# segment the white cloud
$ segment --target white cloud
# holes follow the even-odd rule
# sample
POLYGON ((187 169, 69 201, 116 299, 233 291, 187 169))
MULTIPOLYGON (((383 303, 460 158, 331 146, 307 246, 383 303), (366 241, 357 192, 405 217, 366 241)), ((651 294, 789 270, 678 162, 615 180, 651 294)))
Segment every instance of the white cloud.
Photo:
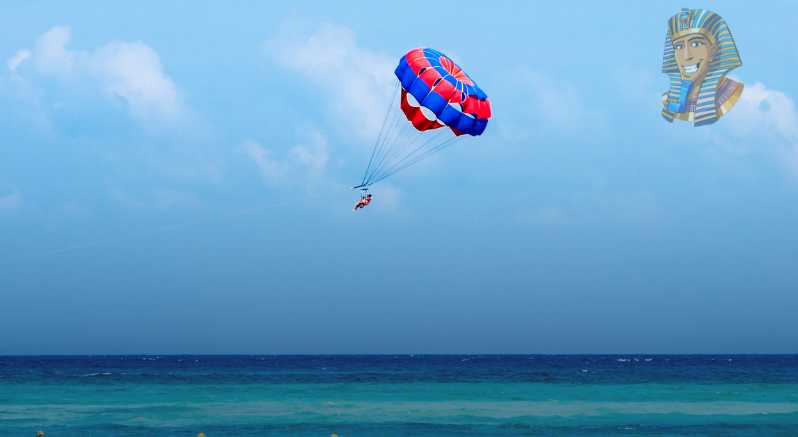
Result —
POLYGON ((285 173, 284 165, 268 157, 274 152, 267 150, 257 143, 250 140, 246 140, 235 149, 245 154, 255 162, 263 178, 267 180, 276 180, 282 178, 285 173))
POLYGON ((97 49, 92 53, 66 49, 71 37, 71 28, 67 26, 56 26, 38 38, 32 51, 21 50, 7 62, 13 76, 18 78, 17 67, 23 62, 30 58, 37 73, 60 77, 67 85, 88 82, 110 97, 118 96, 125 99, 129 104, 131 115, 139 119, 173 120, 181 111, 180 97, 173 82, 163 71, 163 67, 157 52, 149 46, 140 42, 127 42, 113 41, 97 49))
POLYGON ((272 150, 268 150, 255 141, 247 140, 234 148, 239 153, 244 154, 254 161, 265 181, 272 182, 278 181, 296 183, 307 182, 314 183, 325 180, 325 173, 329 160, 328 146, 325 138, 319 131, 311 127, 299 126, 300 136, 306 137, 304 142, 289 149, 284 156, 279 156, 272 150))
POLYGON ((289 155, 295 157, 303 164, 318 170, 324 169, 329 159, 327 142, 323 136, 318 131, 312 130, 307 133, 310 140, 310 145, 305 146, 301 145, 297 145, 289 151, 289 155))
POLYGON ((75 65, 75 61, 84 62, 88 55, 84 52, 66 50, 65 46, 71 38, 71 27, 67 26, 56 26, 45 33, 37 39, 33 52, 32 60, 39 70, 47 73, 64 75, 70 73, 75 65))
POLYGON ((97 50, 92 56, 89 63, 89 71, 95 76, 103 79, 105 92, 111 95, 118 95, 129 101, 133 115, 138 117, 161 116, 171 119, 177 115, 179 110, 179 97, 175 86, 171 79, 163 74, 163 68, 158 55, 152 48, 140 42, 129 43, 125 42, 113 41, 97 50))
MULTIPOLYGON (((750 85, 746 85, 738 101, 730 112, 722 120, 724 129, 728 129, 739 139, 747 140, 758 149, 769 148, 778 158, 794 175, 798 177, 798 113, 796 109, 794 100, 784 92, 768 88, 760 82, 750 85)), ((740 79, 732 77, 735 81, 740 79)))
POLYGON ((22 203, 22 195, 19 191, 15 189, 13 193, 0 197, 0 211, 9 211, 14 210, 20 207, 22 203))
POLYGON ((789 139, 798 139, 798 116, 793 99, 780 91, 766 88, 762 83, 758 82, 752 85, 746 85, 738 101, 728 115, 730 129, 739 134, 748 134, 759 129, 772 130, 789 139))
POLYGON ((7 62, 9 69, 12 73, 12 77, 17 77, 16 70, 20 63, 27 59, 31 58, 31 52, 25 49, 21 49, 11 58, 7 62))
POLYGON ((354 31, 346 27, 324 24, 312 35, 297 34, 292 26, 284 26, 281 33, 277 38, 265 41, 262 45, 262 50, 280 66, 297 72, 316 85, 326 96, 332 113, 338 119, 346 122, 350 136, 366 141, 373 141, 381 126, 396 80, 393 73, 397 59, 357 47, 354 31))

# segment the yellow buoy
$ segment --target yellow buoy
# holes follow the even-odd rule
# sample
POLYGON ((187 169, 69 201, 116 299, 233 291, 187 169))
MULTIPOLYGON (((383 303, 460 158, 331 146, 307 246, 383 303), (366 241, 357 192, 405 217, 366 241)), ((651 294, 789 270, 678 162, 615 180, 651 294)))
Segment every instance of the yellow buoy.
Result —
POLYGON ((45 435, 42 431, 38 431, 40 432, 37 432, 36 437, 44 437, 45 435))
POLYGON ((199 432, 198 437, 205 437, 204 433, 200 433, 199 432))

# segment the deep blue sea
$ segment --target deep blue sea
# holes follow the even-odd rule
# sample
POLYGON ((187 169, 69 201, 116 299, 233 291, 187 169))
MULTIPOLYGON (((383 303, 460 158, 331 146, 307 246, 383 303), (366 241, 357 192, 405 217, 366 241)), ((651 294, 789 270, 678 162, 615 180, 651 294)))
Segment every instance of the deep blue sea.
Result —
POLYGON ((186 356, 68 356, 0 357, 0 436, 33 436, 40 430, 49 436, 195 436, 202 431, 207 437, 256 435, 340 437, 379 436, 798 436, 798 355, 452 355, 186 356))

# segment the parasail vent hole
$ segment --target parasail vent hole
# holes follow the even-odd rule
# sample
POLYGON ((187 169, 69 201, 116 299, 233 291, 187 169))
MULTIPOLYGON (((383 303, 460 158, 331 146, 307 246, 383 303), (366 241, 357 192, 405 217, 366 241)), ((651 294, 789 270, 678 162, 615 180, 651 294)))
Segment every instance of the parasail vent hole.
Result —
POLYGON ((465 102, 467 97, 465 93, 461 94, 461 103, 464 103, 465 102))
POLYGON ((433 87, 435 87, 441 82, 442 78, 439 78, 435 80, 433 84, 433 87))
POLYGON ((418 74, 419 76, 423 74, 427 69, 427 67, 424 67, 420 69, 418 74))

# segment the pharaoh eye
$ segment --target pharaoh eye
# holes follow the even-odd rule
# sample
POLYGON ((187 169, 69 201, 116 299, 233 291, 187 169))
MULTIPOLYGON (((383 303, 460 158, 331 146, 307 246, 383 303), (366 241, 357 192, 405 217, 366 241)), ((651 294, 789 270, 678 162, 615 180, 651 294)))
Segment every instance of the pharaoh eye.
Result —
POLYGON ((675 47, 676 50, 680 50, 684 49, 684 45, 682 44, 677 44, 675 47))
POLYGON ((701 42, 692 42, 691 45, 693 47, 698 47, 703 45, 703 43, 701 42))

